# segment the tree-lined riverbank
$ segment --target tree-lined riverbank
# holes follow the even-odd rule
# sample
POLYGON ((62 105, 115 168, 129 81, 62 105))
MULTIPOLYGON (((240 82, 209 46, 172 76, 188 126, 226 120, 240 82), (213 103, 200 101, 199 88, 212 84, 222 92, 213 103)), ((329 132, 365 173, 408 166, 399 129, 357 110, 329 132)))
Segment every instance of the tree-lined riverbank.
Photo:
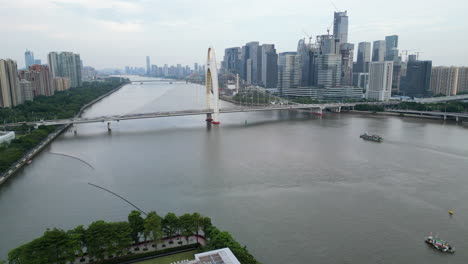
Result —
POLYGON ((11 250, 8 255, 8 263, 35 263, 39 264, 80 262, 95 263, 118 263, 124 261, 139 259, 145 257, 198 247, 200 252, 229 247, 242 264, 257 264, 256 259, 227 232, 222 232, 213 226, 209 217, 203 217, 199 213, 187 214, 178 217, 173 213, 169 213, 162 217, 155 212, 150 212, 144 219, 139 211, 132 211, 128 216, 128 221, 116 222, 95 221, 86 228, 81 225, 71 230, 49 229, 40 237, 28 243, 11 250), (143 253, 139 254, 141 245, 143 253), (182 239, 186 242, 184 246, 182 239), (180 246, 174 247, 176 243, 180 246))

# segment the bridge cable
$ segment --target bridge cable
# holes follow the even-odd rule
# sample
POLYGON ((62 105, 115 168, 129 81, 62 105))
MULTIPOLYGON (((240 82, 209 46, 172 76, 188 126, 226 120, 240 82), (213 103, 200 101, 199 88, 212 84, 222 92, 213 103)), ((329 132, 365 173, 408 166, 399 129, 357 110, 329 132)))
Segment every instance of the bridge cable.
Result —
POLYGON ((128 200, 114 192, 107 189, 103 187, 90 183, 87 183, 90 185, 103 190, 110 193, 126 202, 147 216, 148 214, 148 213, 144 211, 128 200))

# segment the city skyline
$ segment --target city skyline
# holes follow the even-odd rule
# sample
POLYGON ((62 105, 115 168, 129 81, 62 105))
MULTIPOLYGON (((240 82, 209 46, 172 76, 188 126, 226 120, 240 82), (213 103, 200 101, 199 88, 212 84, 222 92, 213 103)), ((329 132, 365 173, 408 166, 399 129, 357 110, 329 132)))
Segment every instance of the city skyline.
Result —
MULTIPOLYGON (((46 61, 47 52, 58 50, 69 50, 85 58, 84 64, 94 66, 99 69, 106 68, 122 68, 127 65, 144 65, 146 55, 151 57, 155 65, 174 64, 191 65, 195 62, 204 63, 204 49, 212 44, 219 55, 226 48, 252 41, 275 44, 278 53, 296 50, 297 39, 306 37, 303 31, 312 36, 321 34, 328 28, 332 29, 333 18, 329 15, 335 8, 327 1, 318 4, 301 1, 278 2, 270 0, 266 6, 262 1, 248 4, 253 8, 243 9, 243 4, 234 5, 232 1, 205 1, 196 5, 186 2, 166 4, 147 1, 134 2, 115 0, 107 0, 98 2, 69 0, 43 1, 20 0, 2 3, 0 34, 8 36, 8 42, 0 43, 0 57, 16 60, 20 68, 24 67, 24 53, 26 49, 33 51, 36 58, 46 61), (207 12, 214 13, 214 25, 206 16, 207 12), (230 12, 223 12, 227 6, 232 7, 230 12)), ((348 43, 371 42, 382 39, 390 35, 399 35, 400 41, 399 46, 401 50, 416 49, 423 52, 420 59, 431 59, 435 65, 462 66, 468 57, 462 51, 462 46, 454 43, 464 42, 464 36, 455 33, 464 29, 468 22, 456 21, 457 14, 461 14, 463 4, 446 6, 436 1, 423 2, 432 9, 422 9, 420 4, 397 1, 392 5, 386 6, 385 13, 381 12, 381 3, 369 1, 362 1, 357 5, 351 5, 344 1, 335 1, 335 5, 342 11, 347 10, 350 17, 348 43), (453 49, 442 49, 434 39, 448 34, 452 35, 453 49)))

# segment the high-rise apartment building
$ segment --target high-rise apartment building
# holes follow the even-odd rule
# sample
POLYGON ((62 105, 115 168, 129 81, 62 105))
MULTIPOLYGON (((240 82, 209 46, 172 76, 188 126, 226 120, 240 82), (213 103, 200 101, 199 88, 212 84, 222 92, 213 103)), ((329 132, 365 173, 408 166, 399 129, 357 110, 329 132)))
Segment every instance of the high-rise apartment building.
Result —
POLYGON ((433 95, 444 95, 448 96, 457 94, 459 67, 433 67, 432 70, 431 88, 433 95))
POLYGON ((32 83, 24 79, 23 79, 19 81, 20 87, 20 88, 23 94, 24 100, 25 101, 33 101, 34 97, 32 85, 32 83))
POLYGON ((42 63, 43 62, 39 59, 35 59, 34 61, 34 65, 35 64, 41 65, 42 63))
POLYGON ((13 107, 24 102, 23 94, 20 88, 18 77, 17 63, 10 59, 4 60, 0 58, 0 108, 13 107))
POLYGON ((261 85, 267 88, 277 88, 278 68, 278 56, 274 44, 263 44, 261 47, 261 85))
POLYGON ((367 99, 373 100, 384 101, 388 101, 391 96, 392 81, 393 73, 393 62, 386 61, 382 62, 371 62, 370 64, 369 79, 369 83, 367 93, 367 99))
POLYGON ((333 33, 334 39, 337 39, 339 43, 348 43, 348 18, 347 11, 343 12, 335 12, 334 15, 334 24, 333 33))
POLYGON ((20 79, 25 80, 31 82, 34 96, 39 96, 41 95, 46 96, 50 96, 54 94, 54 89, 52 85, 52 78, 48 66, 42 65, 33 65, 27 70, 20 71, 19 74, 20 79))
POLYGON ((65 77, 70 79, 71 85, 72 88, 76 87, 80 87, 82 84, 82 65, 79 53, 78 55, 71 52, 62 52, 60 53, 52 52, 48 54, 48 61, 52 78, 59 77, 65 77))
POLYGON ((300 87, 301 77, 301 67, 300 56, 295 52, 284 52, 279 54, 278 65, 278 87, 280 95, 285 95, 291 92, 291 91, 300 87))
POLYGON ((385 40, 377 40, 379 41, 374 41, 373 45, 372 60, 374 62, 382 62, 385 60, 386 42, 385 40))
POLYGON ((356 67, 357 68, 353 71, 360 73, 368 73, 369 71, 369 64, 371 60, 371 43, 369 42, 362 42, 358 44, 357 62, 356 67))
MULTIPOLYGON (((225 49, 225 52, 223 62, 223 70, 228 73, 235 74, 236 74, 240 73, 241 65, 241 48, 237 47, 231 47, 233 48, 229 48, 225 49)), ((196 72, 199 69, 195 69, 196 72)))
POLYGON ((385 53, 385 60, 388 61, 394 61, 398 60, 399 56, 398 45, 398 37, 397 35, 393 35, 391 36, 387 36, 385 39, 386 48, 385 53))
POLYGON ((53 83, 54 91, 64 91, 70 89, 70 81, 68 78, 56 77, 57 78, 53 78, 52 83, 53 83))
POLYGON ((431 96, 431 79, 432 65, 432 61, 408 61, 406 72, 406 76, 401 77, 399 92, 401 95, 415 97, 426 97, 431 96))
POLYGON ((458 77, 457 86, 458 84, 457 90, 457 94, 466 93, 468 93, 468 67, 459 67, 458 72, 458 77))
POLYGON ((34 64, 35 64, 35 62, 34 55, 32 51, 26 50, 25 55, 25 65, 26 69, 27 69, 34 64))
POLYGON ((150 56, 146 56, 146 74, 149 75, 151 71, 151 69, 150 56))

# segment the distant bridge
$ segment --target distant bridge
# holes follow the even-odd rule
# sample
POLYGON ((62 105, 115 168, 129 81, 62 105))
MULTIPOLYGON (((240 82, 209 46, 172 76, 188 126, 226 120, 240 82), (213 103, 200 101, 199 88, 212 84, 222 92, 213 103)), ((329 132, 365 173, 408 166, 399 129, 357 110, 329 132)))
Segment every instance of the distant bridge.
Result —
MULTIPOLYGON (((147 119, 154 118, 200 115, 206 115, 208 116, 214 113, 214 109, 196 109, 194 110, 171 111, 167 112, 156 112, 132 114, 120 115, 115 115, 87 118, 76 118, 53 120, 49 120, 25 122, 13 123, 0 125, 0 127, 10 127, 26 125, 31 126, 38 126, 43 125, 47 126, 54 125, 63 125, 105 122, 118 122, 122 120, 147 119)), ((358 104, 363 104, 361 103, 331 103, 329 104, 303 104, 281 105, 270 105, 254 107, 243 107, 219 109, 219 113, 230 113, 251 112, 283 110, 306 109, 317 115, 323 115, 323 110, 328 109, 335 112, 341 112, 341 108, 352 108, 358 104)), ((376 102, 366 103, 364 104, 381 105, 391 105, 396 104, 390 102, 386 103, 376 102)))
POLYGON ((417 98, 411 101, 411 102, 424 103, 433 103, 450 101, 461 100, 468 100, 468 94, 464 94, 466 95, 445 96, 441 97, 422 98, 417 98))
POLYGON ((455 119, 458 122, 464 120, 468 120, 468 113, 453 113, 449 112, 429 111, 425 111, 405 110, 385 110, 388 112, 400 113, 402 115, 408 114, 412 115, 431 116, 439 117, 442 119, 447 120, 447 118, 455 119))

